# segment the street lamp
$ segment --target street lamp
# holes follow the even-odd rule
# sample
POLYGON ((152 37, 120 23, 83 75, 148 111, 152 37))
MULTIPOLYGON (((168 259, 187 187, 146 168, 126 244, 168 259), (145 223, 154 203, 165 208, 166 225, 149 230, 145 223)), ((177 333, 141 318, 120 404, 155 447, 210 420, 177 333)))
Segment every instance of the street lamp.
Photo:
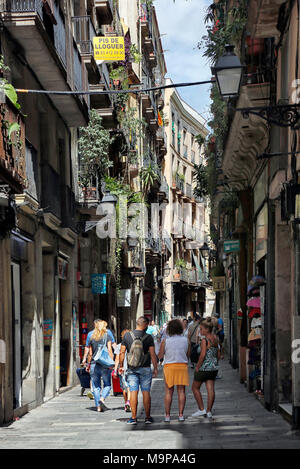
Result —
POLYGON ((102 188, 102 192, 104 192, 104 194, 100 203, 99 202, 99 207, 102 215, 103 214, 114 214, 115 208, 117 204, 118 200, 118 197, 110 193, 109 189, 106 188, 106 184, 104 183, 103 182, 102 188))
POLYGON ((166 263, 163 270, 163 274, 164 278, 170 277, 169 276, 171 271, 171 269, 168 263, 166 263))
MULTIPOLYGON (((225 52, 218 60, 214 68, 212 68, 212 72, 216 77, 217 84, 221 97, 228 102, 231 98, 238 98, 243 75, 243 67, 239 59, 233 52, 235 46, 229 45, 225 45, 225 52)), ((266 106, 260 107, 256 106, 244 108, 237 108, 234 110, 241 112, 244 119, 249 118, 249 115, 254 115, 260 117, 269 123, 272 123, 280 127, 290 127, 294 129, 299 128, 300 114, 300 104, 281 104, 279 105, 266 106)))
POLYGON ((206 242, 205 241, 203 245, 200 249, 202 255, 205 259, 209 257, 210 251, 210 249, 206 242))
POLYGON ((218 60, 215 66, 212 71, 216 78, 217 84, 220 94, 224 100, 228 100, 230 98, 235 98, 239 96, 240 88, 242 80, 244 65, 243 67, 239 59, 234 52, 234 46, 227 44, 225 47, 225 52, 218 60))

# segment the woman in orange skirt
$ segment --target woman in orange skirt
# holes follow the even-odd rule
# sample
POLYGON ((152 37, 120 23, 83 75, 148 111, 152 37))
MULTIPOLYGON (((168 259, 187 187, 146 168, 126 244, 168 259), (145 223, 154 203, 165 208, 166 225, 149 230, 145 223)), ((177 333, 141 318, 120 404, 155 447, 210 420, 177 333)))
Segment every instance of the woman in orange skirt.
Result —
POLYGON ((164 358, 165 395, 165 422, 170 422, 171 418, 170 413, 174 391, 174 387, 177 386, 179 413, 178 421, 184 421, 183 413, 186 401, 185 386, 189 385, 188 363, 188 359, 190 355, 190 346, 187 338, 183 336, 183 330, 182 321, 175 319, 168 322, 166 333, 166 338, 162 341, 158 357, 160 359, 164 358))

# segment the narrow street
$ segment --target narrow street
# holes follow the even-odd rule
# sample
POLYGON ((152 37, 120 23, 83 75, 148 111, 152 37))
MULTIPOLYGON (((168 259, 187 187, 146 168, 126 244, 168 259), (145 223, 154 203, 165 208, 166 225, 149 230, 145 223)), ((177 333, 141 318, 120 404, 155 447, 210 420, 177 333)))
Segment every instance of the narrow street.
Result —
MULTIPOLYGON (((107 401, 109 410, 102 414, 95 413, 94 403, 85 396, 80 397, 80 385, 50 400, 27 414, 19 420, 8 426, 0 428, 0 449, 131 449, 135 448, 146 449, 251 449, 259 448, 270 449, 285 449, 300 448, 300 433, 292 431, 290 425, 278 414, 268 412, 239 382, 237 373, 226 361, 222 363, 221 379, 216 380, 216 398, 213 422, 203 418, 194 419, 190 415, 197 409, 190 388, 188 393, 185 413, 186 421, 182 423, 177 422, 177 402, 173 404, 171 424, 163 421, 164 414, 163 393, 164 383, 161 368, 158 378, 154 380, 152 387, 152 415, 155 422, 151 425, 145 425, 141 406, 139 411, 140 421, 136 427, 125 425, 129 414, 124 414, 122 397, 111 395, 107 401)), ((192 369, 190 375, 192 381, 192 369)))

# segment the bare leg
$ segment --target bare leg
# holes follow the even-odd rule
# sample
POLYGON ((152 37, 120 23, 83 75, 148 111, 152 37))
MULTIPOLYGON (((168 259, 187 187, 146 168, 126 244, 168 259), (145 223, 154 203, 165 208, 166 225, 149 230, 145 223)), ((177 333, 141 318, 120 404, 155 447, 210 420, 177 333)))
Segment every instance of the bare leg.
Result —
POLYGON ((138 391, 132 391, 130 394, 130 405, 132 413, 132 418, 135 419, 136 419, 137 414, 138 396, 138 391))
POLYGON ((165 382, 165 412, 166 416, 170 416, 170 411, 173 397, 174 387, 169 388, 165 382))
POLYGON ((142 391, 143 397, 143 401, 146 418, 148 418, 150 417, 151 407, 151 399, 150 392, 146 391, 142 391))
POLYGON ((186 400, 185 387, 184 385, 178 385, 177 387, 178 399, 179 413, 179 417, 183 416, 183 412, 185 407, 186 400))
POLYGON ((202 383, 202 382, 193 381, 192 388, 193 393, 196 401, 200 410, 204 410, 204 405, 202 397, 200 390, 202 383))
POLYGON ((215 394, 214 387, 215 383, 213 380, 209 380, 205 382, 208 396, 207 408, 207 412, 211 412, 215 399, 215 394))

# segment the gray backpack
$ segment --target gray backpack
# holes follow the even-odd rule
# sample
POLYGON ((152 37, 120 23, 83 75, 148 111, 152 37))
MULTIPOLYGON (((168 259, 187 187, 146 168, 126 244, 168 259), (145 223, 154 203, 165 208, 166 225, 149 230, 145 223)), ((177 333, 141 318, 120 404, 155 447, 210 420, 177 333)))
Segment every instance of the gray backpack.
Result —
POLYGON ((133 342, 127 355, 127 360, 128 366, 135 368, 141 367, 143 366, 148 355, 148 353, 144 353, 143 343, 146 338, 147 338, 147 334, 146 334, 141 338, 134 335, 133 332, 130 332, 133 342))

